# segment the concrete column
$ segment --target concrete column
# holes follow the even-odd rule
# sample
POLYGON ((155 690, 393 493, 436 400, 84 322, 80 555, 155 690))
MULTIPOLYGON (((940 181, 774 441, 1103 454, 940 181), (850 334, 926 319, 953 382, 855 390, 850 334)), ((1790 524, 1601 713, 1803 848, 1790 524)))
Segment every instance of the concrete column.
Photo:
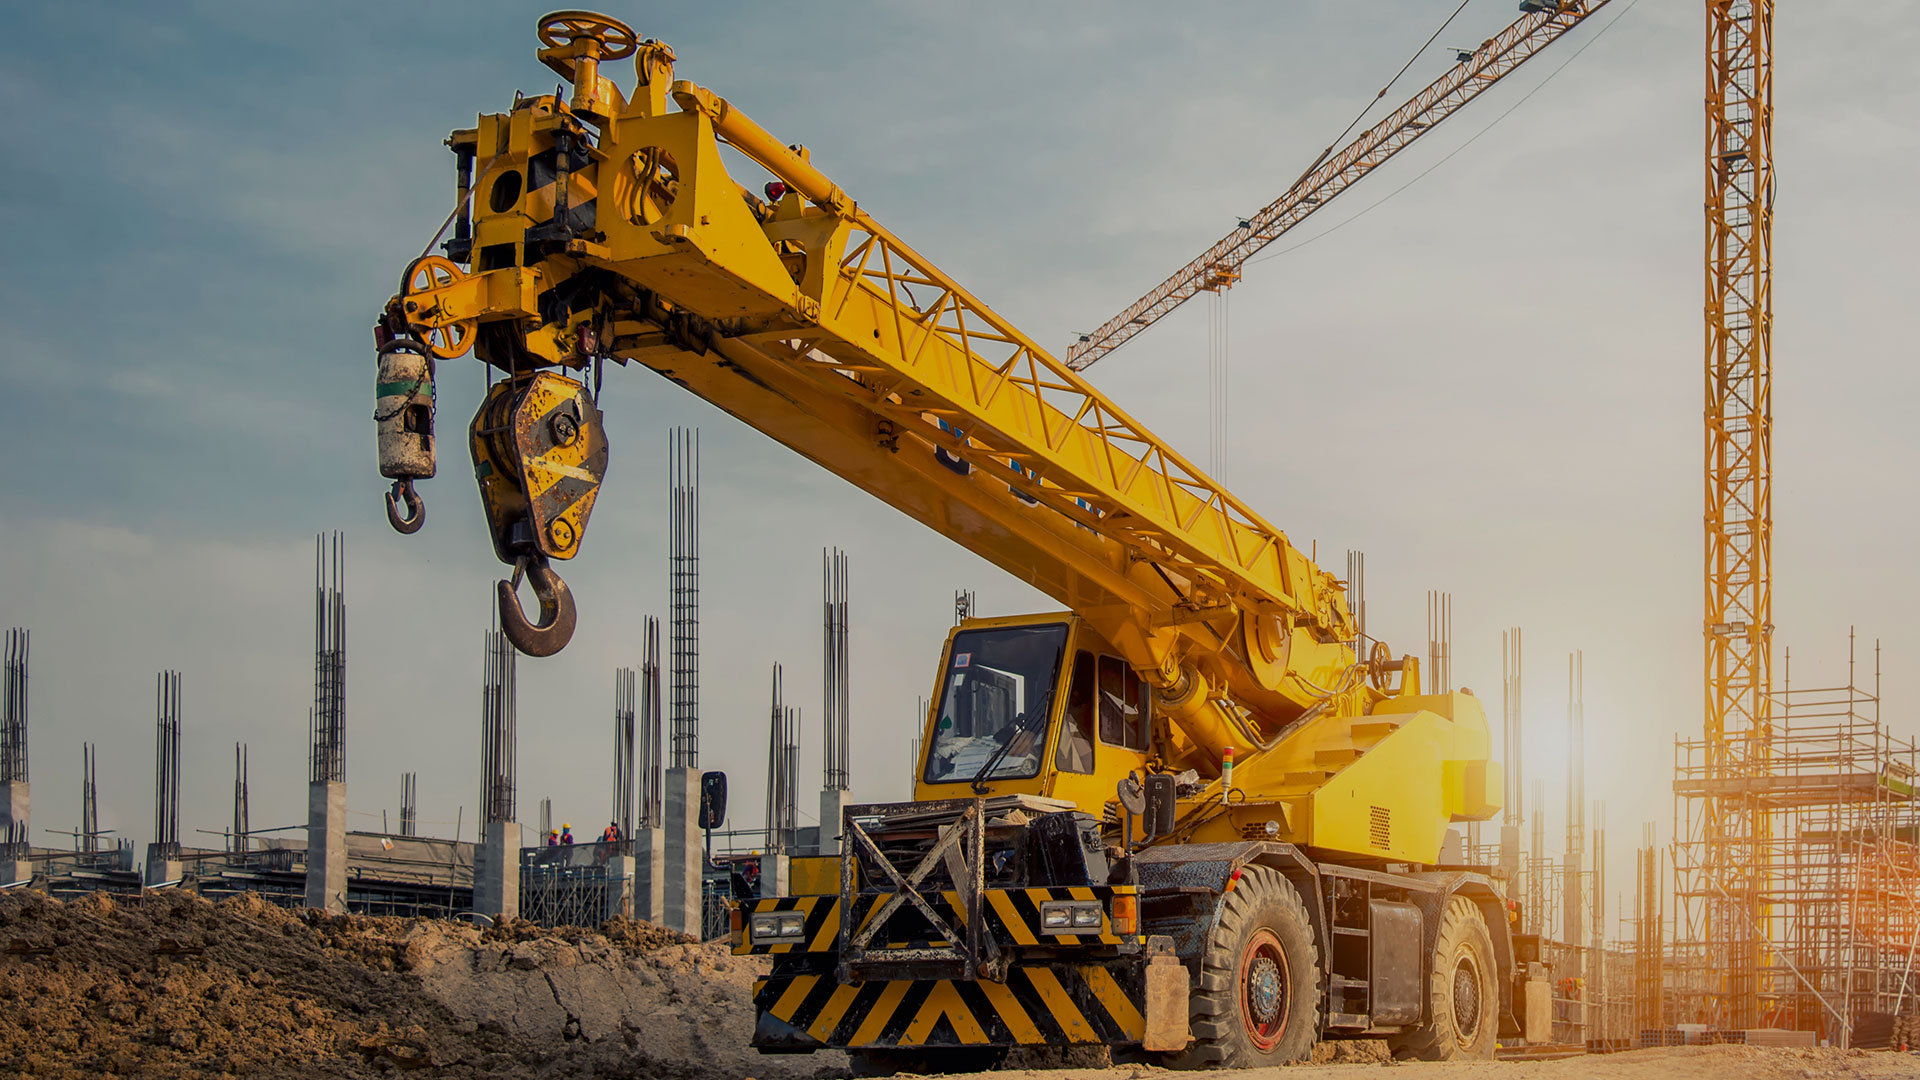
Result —
POLYGON ((635 830, 634 845, 633 918, 664 925, 665 921, 665 880, 666 860, 665 831, 658 827, 643 827, 635 830))
POLYGON ((819 818, 819 840, 816 853, 823 856, 836 856, 841 852, 840 840, 844 810, 851 803, 848 791, 827 788, 821 791, 819 818))
POLYGON ((518 824, 513 822, 483 823, 475 853, 473 911, 499 921, 518 917, 520 853, 520 832, 518 824))
POLYGON ((309 819, 306 855, 305 907, 337 913, 346 912, 347 866, 346 843, 346 785, 344 781, 316 781, 309 784, 309 819))
POLYGON ((759 895, 766 898, 783 897, 790 895, 791 878, 790 856, 780 853, 766 853, 761 858, 761 872, 759 895))
POLYGON ((636 866, 636 858, 632 856, 615 855, 608 858, 607 872, 606 909, 602 918, 610 919, 615 917, 634 918, 634 894, 636 866))
POLYGON ((678 765, 666 770, 664 787, 665 857, 663 920, 666 927, 698 937, 702 935, 702 893, 704 856, 702 833, 698 823, 702 770, 678 765))
MULTIPOLYGON (((29 783, 25 781, 0 783, 0 843, 17 834, 30 850, 30 812, 29 783)), ((0 885, 31 880, 33 873, 30 859, 24 858, 0 858, 0 885)), ((25 856, 28 851, 20 851, 20 855, 25 856)))
POLYGON ((146 864, 142 879, 143 885, 150 887, 181 880, 185 877, 184 862, 180 860, 161 857, 155 845, 149 844, 146 864))

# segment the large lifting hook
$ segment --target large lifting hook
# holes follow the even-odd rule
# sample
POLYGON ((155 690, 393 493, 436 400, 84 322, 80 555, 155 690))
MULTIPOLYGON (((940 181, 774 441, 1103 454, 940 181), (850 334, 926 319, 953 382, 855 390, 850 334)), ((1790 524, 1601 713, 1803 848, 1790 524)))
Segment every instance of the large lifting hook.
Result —
POLYGON ((531 554, 517 561, 513 578, 497 582, 498 614, 502 633, 520 652, 532 657, 544 657, 556 654, 568 644, 576 626, 577 612, 569 587, 552 568, 544 555, 531 554), (520 605, 516 590, 523 573, 532 586, 540 606, 540 622, 536 624, 528 620, 520 605))
POLYGON ((385 498, 387 517, 392 528, 399 533, 409 535, 417 532, 423 527, 425 518, 424 501, 413 487, 413 479, 395 480, 385 498), (402 514, 402 505, 406 508, 402 514))

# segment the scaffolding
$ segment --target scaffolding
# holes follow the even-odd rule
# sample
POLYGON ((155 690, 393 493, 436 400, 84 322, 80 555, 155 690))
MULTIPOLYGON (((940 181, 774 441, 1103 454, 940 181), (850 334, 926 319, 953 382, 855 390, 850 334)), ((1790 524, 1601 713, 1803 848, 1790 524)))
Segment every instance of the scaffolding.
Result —
POLYGON ((1920 806, 1915 797, 1916 745, 1891 735, 1880 720, 1880 648, 1875 645, 1872 689, 1860 686, 1850 635, 1847 682, 1841 686, 1794 687, 1788 652, 1782 689, 1772 695, 1773 734, 1743 770, 1730 776, 1717 762, 1707 741, 1676 741, 1675 778, 1676 820, 1682 823, 1674 849, 1678 936, 1687 944, 1672 957, 1678 969, 1665 985, 1679 1018, 1727 1027, 1722 997, 1741 974, 1722 972, 1717 963, 1750 940, 1759 942, 1753 981, 1757 1026, 1810 1030, 1832 1045, 1850 1046, 1863 1016, 1895 1013, 1908 1004, 1916 986, 1911 967, 1920 929, 1920 806), (1736 928, 1697 916, 1717 901, 1714 878, 1703 872, 1733 857, 1751 855, 1750 879, 1765 884, 1752 925, 1736 928), (1715 835, 1708 817, 1736 800, 1758 827, 1746 834, 1715 835))

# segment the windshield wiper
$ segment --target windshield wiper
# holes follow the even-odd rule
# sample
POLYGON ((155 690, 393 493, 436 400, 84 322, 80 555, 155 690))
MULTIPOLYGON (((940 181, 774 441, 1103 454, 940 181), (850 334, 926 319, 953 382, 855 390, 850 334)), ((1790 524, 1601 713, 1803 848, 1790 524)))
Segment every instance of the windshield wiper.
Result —
POLYGON ((970 787, 976 794, 985 795, 990 790, 983 782, 1004 760, 1018 736, 1028 730, 1034 718, 1038 717, 1042 730, 1050 710, 1050 704, 1053 690, 1050 686, 1036 707, 1018 715, 1010 726, 1002 731, 1006 737, 970 781, 970 787))

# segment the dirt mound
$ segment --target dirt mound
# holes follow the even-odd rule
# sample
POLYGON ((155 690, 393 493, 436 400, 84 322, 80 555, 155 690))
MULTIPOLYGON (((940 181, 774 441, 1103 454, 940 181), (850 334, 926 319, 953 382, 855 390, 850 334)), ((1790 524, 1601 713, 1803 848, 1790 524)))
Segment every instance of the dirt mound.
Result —
POLYGON ((424 1066, 433 1077, 750 1075, 767 1079, 805 1076, 844 1064, 841 1055, 766 1060, 748 1048, 751 985, 761 966, 649 924, 617 919, 602 929, 544 930, 522 921, 481 929, 446 920, 336 916, 280 908, 249 895, 213 904, 177 890, 115 899, 101 893, 67 904, 26 889, 0 896, 0 1074, 54 1077, 377 1076, 424 1066))

